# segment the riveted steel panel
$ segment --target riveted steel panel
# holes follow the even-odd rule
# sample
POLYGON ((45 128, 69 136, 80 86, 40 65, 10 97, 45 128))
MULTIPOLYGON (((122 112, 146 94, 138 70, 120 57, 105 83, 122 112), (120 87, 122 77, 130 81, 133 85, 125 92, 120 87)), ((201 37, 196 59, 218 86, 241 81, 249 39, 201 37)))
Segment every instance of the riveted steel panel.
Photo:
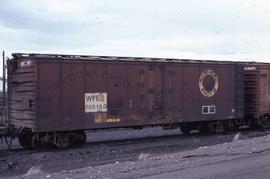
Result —
MULTIPOLYGON (((21 69, 17 69, 15 73, 9 70, 10 80, 9 86, 11 91, 12 100, 18 100, 16 104, 20 108, 27 108, 27 111, 12 111, 11 116, 20 116, 19 121, 27 120, 32 124, 27 126, 37 132, 48 131, 54 131, 73 130, 130 127, 148 125, 153 125, 212 120, 223 120, 233 118, 240 118, 244 115, 241 106, 242 102, 237 100, 241 97, 241 89, 242 79, 238 77, 243 72, 237 71, 237 67, 234 63, 179 60, 138 58, 126 57, 84 56, 44 55, 40 54, 24 55, 16 55, 12 61, 18 64, 26 59, 31 60, 32 70, 26 67, 27 74, 21 69), (29 110, 29 101, 21 99, 29 94, 25 92, 18 95, 17 91, 23 90, 24 88, 31 91, 33 109, 29 110), (12 81, 16 80, 19 85, 15 86, 12 81), (206 106, 208 113, 202 110, 206 106), (28 115, 31 119, 23 118, 28 115)), ((23 123, 17 122, 18 127, 23 123)), ((21 64, 28 66, 28 62, 21 64)))

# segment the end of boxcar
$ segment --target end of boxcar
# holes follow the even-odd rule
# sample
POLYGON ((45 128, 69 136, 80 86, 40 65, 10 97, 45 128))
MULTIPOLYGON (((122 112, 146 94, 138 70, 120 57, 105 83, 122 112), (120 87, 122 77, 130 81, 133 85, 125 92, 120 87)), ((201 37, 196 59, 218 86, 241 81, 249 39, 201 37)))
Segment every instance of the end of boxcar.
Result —
POLYGON ((248 63, 244 64, 244 69, 245 89, 244 87, 245 93, 245 119, 252 119, 253 124, 251 124, 255 127, 259 127, 268 128, 270 127, 270 64, 262 63, 248 63))

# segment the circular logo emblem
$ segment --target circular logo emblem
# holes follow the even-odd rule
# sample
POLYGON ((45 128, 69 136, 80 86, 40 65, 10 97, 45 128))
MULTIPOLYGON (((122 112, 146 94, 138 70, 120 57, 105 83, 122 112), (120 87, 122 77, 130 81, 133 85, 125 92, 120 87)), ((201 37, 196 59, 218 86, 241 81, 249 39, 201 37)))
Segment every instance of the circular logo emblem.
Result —
POLYGON ((202 72, 199 78, 199 87, 202 94, 207 97, 211 97, 214 96, 218 89, 218 78, 214 71, 209 69, 202 72))

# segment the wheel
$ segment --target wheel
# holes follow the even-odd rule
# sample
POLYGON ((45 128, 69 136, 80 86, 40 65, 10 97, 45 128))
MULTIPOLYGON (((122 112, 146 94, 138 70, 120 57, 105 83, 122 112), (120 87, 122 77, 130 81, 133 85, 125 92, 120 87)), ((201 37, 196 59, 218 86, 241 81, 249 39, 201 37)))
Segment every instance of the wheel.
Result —
POLYGON ((223 133, 224 132, 226 128, 224 123, 219 121, 217 122, 216 123, 215 128, 215 132, 218 133, 223 133))
POLYGON ((33 149, 32 146, 32 135, 30 134, 25 134, 23 135, 19 135, 18 140, 21 146, 25 149, 33 149))
POLYGON ((258 124, 261 128, 266 129, 270 128, 270 119, 269 115, 265 115, 258 120, 258 124))
POLYGON ((56 135, 56 140, 53 144, 59 149, 63 149, 69 147, 71 143, 69 139, 69 137, 67 133, 60 133, 56 135))
POLYGON ((237 130, 237 127, 235 123, 233 122, 235 121, 228 121, 227 126, 227 127, 229 131, 233 131, 237 130))
POLYGON ((86 143, 87 138, 85 132, 84 131, 81 131, 77 132, 77 137, 76 137, 74 142, 72 143, 75 144, 75 146, 80 146, 86 143))
POLYGON ((213 133, 212 126, 211 122, 210 124, 200 124, 199 127, 199 133, 202 134, 209 134, 213 133))
POLYGON ((78 140, 80 144, 82 144, 86 143, 87 137, 84 131, 80 132, 79 136, 79 140, 78 140))
POLYGON ((180 129, 181 131, 184 135, 188 135, 191 131, 191 127, 187 125, 180 125, 180 129))
POLYGON ((37 134, 36 134, 32 136, 31 141, 31 145, 33 149, 38 150, 44 149, 46 145, 42 144, 41 140, 38 140, 38 138, 37 134))

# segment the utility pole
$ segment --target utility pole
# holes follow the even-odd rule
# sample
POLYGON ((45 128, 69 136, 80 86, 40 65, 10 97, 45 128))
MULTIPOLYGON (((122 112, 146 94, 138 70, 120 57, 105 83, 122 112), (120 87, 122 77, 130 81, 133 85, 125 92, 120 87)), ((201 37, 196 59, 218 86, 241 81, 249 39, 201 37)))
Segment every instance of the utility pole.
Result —
POLYGON ((3 81, 2 82, 3 86, 2 90, 3 88, 3 94, 2 92, 3 95, 3 99, 2 97, 3 101, 2 100, 3 104, 3 108, 5 106, 6 100, 6 75, 5 60, 5 52, 4 50, 2 54, 3 58, 3 81))

